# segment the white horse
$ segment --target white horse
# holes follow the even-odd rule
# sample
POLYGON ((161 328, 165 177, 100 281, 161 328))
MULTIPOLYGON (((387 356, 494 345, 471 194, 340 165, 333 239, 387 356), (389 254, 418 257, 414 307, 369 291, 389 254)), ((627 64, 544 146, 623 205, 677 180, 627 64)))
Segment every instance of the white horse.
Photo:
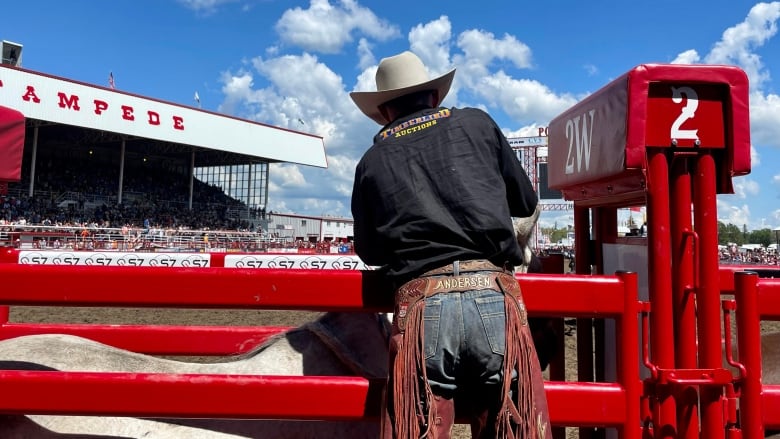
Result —
MULTIPOLYGON (((169 360, 131 352, 79 337, 58 334, 32 335, 0 341, 0 369, 116 372, 288 375, 362 376, 368 378, 382 378, 387 376, 388 353, 387 346, 391 323, 389 315, 368 313, 325 313, 322 317, 274 338, 248 354, 220 363, 199 363, 169 360)), ((145 419, 124 417, 60 416, 29 415, 0 417, 0 436, 4 439, 38 438, 43 439, 87 437, 94 438, 176 438, 206 439, 239 438, 376 438, 379 433, 378 422, 367 421, 353 422, 261 420, 179 419, 145 419)))

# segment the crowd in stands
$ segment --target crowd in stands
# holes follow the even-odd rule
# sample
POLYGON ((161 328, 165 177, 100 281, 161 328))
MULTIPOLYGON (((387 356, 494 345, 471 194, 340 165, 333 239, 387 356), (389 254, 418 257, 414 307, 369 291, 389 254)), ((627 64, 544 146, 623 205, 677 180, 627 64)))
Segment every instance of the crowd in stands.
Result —
POLYGON ((740 264, 773 265, 780 265, 780 261, 778 258, 778 253, 776 248, 766 248, 762 247, 752 248, 739 248, 735 243, 730 245, 722 246, 719 250, 719 256, 721 263, 740 264))
MULTIPOLYGON (((226 214, 232 209, 247 209, 242 203, 229 197, 219 188, 196 180, 193 192, 193 210, 188 209, 188 198, 189 190, 186 177, 179 174, 162 172, 146 172, 142 169, 128 168, 123 179, 123 202, 118 204, 117 197, 119 181, 117 177, 103 168, 85 166, 79 163, 59 168, 46 161, 43 170, 37 173, 34 196, 29 197, 24 189, 28 183, 10 183, 8 196, 0 196, 0 221, 6 223, 21 223, 58 226, 126 227, 139 227, 148 219, 154 227, 178 229, 206 229, 251 230, 252 223, 231 218, 226 214)), ((29 177, 23 175, 22 182, 27 182, 29 177)))
POLYGON ((150 250, 174 247, 189 251, 217 250, 234 251, 294 251, 320 253, 353 253, 351 243, 325 241, 314 243, 264 231, 261 225, 266 216, 265 209, 248 209, 246 205, 226 195, 222 189, 196 180, 193 190, 192 210, 188 209, 189 189, 186 177, 178 173, 128 167, 123 178, 123 203, 118 203, 118 176, 102 167, 78 162, 69 163, 67 167, 55 167, 52 160, 44 160, 37 174, 33 196, 28 196, 28 176, 22 175, 22 182, 9 184, 7 193, 0 196, 0 245, 20 245, 19 235, 10 233, 16 231, 36 232, 33 248, 48 249, 99 250, 105 249, 128 250, 150 250))

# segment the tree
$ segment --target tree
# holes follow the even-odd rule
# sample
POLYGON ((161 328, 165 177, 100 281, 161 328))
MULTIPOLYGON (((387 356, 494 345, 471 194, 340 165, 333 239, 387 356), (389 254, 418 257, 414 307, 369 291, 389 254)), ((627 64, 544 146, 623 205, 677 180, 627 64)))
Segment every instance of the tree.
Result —
POLYGON ((748 234, 748 243, 760 244, 765 247, 769 246, 774 240, 773 234, 771 230, 767 228, 763 229, 755 230, 748 234))
POLYGON ((725 224, 718 220, 718 238, 719 244, 723 245, 727 245, 729 243, 736 243, 737 245, 741 245, 745 243, 746 236, 736 225, 730 224, 725 224))

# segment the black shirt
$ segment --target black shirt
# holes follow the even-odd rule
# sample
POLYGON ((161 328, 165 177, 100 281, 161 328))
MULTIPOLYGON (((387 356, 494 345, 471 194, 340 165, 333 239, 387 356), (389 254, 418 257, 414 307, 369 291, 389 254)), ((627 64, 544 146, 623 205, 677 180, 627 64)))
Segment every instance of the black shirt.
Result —
POLYGON ((384 266, 395 282, 404 282, 428 270, 457 260, 488 259, 500 266, 522 264, 522 253, 515 239, 511 217, 529 217, 535 210, 538 199, 531 182, 498 126, 488 114, 478 109, 436 108, 422 111, 400 118, 384 127, 375 137, 373 146, 369 148, 357 165, 351 204, 354 224, 356 254, 368 265, 384 266))

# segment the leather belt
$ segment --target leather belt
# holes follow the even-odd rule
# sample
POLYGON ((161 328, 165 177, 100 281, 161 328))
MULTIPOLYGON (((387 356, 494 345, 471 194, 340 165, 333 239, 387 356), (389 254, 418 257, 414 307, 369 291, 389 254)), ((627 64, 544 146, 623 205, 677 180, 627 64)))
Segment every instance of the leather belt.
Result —
POLYGON ((457 260, 452 263, 424 272, 420 277, 451 275, 457 276, 464 273, 483 271, 510 272, 513 270, 507 270, 494 264, 486 259, 474 259, 476 260, 457 261, 457 260))
MULTIPOLYGON (((497 267, 495 271, 490 273, 466 274, 449 276, 435 275, 425 276, 414 279, 404 284, 396 291, 395 298, 396 303, 395 310, 399 331, 404 332, 407 311, 417 303, 427 297, 442 293, 453 293, 474 290, 491 289, 517 299, 520 294, 519 286, 513 275, 497 267)), ((489 271, 481 268, 476 271, 489 271)))

